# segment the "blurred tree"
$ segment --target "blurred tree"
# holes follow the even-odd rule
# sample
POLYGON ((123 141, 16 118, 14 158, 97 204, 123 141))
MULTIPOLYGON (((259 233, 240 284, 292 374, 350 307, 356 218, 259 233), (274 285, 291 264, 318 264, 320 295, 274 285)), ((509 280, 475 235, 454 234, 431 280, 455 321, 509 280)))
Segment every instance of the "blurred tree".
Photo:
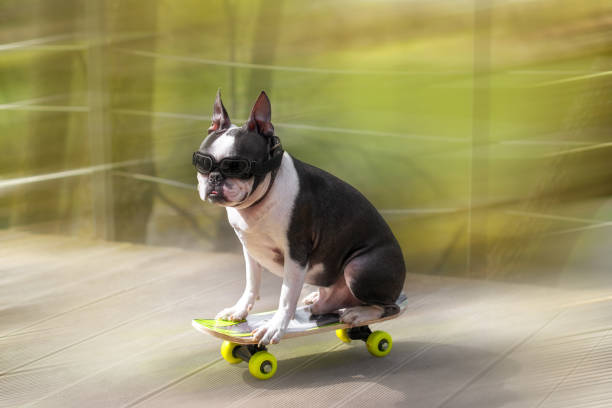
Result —
MULTIPOLYGON (((227 20, 226 28, 227 27, 229 45, 228 48, 229 53, 228 57, 230 62, 235 62, 236 44, 236 5, 234 0, 226 0, 224 3, 227 20)), ((235 113, 236 111, 236 67, 233 66, 228 67, 229 83, 229 104, 230 112, 235 113)))
MULTIPOLYGON (((275 61, 277 44, 281 25, 283 0, 272 2, 261 0, 259 2, 251 48, 251 64, 273 65, 275 61)), ((260 92, 264 89, 269 93, 273 85, 273 71, 264 69, 251 69, 247 89, 247 97, 241 103, 244 108, 240 110, 248 113, 260 92)), ((215 241, 217 250, 227 250, 238 246, 238 242, 232 231, 228 226, 225 217, 221 217, 217 223, 217 240, 215 241)), ((230 60, 234 58, 234 38, 232 33, 229 37, 230 60)), ((232 17, 234 10, 232 5, 228 5, 226 10, 228 14, 228 19, 232 17)), ((234 85, 231 86, 232 99, 231 106, 237 106, 234 100, 234 85)), ((235 76, 230 67, 230 84, 233 84, 235 76)))
POLYGON ((473 109, 472 116, 473 125, 472 132, 472 151, 470 155, 470 176, 469 189, 471 208, 468 214, 468 244, 467 275, 474 277, 484 277, 488 272, 487 256, 489 243, 487 234, 488 222, 488 210, 480 211, 474 208, 476 203, 480 200, 487 201, 489 197, 488 187, 489 181, 489 158, 488 145, 490 141, 490 93, 491 57, 491 10, 486 0, 476 0, 474 8, 474 29, 473 72, 474 84, 472 105, 473 109), (480 154, 474 155, 475 150, 480 150, 480 154))
MULTIPOLYGON (((152 175, 156 174, 153 159, 152 116, 142 115, 124 116, 115 111, 122 109, 131 109, 150 112, 153 106, 155 59, 140 58, 107 47, 106 59, 108 80, 111 135, 110 141, 111 161, 115 163, 136 159, 144 161, 129 168, 130 172, 152 175)), ((120 241, 145 242, 148 221, 151 215, 156 185, 126 177, 114 177, 111 182, 113 202, 112 216, 113 224, 113 238, 120 241)), ((157 21, 157 0, 151 0, 145 4, 138 0, 110 1, 111 6, 106 18, 108 33, 113 43, 121 42, 121 47, 146 45, 151 50, 155 49, 155 36, 157 21)))
MULTIPOLYGON (((276 57, 276 50, 281 27, 283 6, 284 1, 280 0, 273 2, 269 2, 264 0, 260 0, 258 14, 256 18, 255 29, 253 36, 253 42, 251 48, 251 63, 255 64, 270 65, 274 64, 276 57)), ((251 69, 247 93, 248 97, 248 104, 253 104, 256 98, 262 90, 270 90, 272 87, 272 70, 262 69, 251 69)), ((246 111, 250 112, 251 105, 248 105, 246 111)))
MULTIPOLYGON (((603 148, 587 149, 583 151, 564 148, 566 153, 560 152, 545 160, 538 174, 538 183, 520 205, 520 209, 527 213, 542 214, 554 214, 565 205, 576 203, 586 204, 594 198, 604 198, 612 196, 612 172, 610 146, 600 146, 603 148)), ((553 283, 560 276, 574 246, 580 237, 577 233, 568 234, 561 240, 553 240, 546 234, 569 228, 553 218, 539 219, 537 223, 528 217, 521 220, 514 220, 505 226, 510 237, 521 237, 517 242, 499 242, 490 252, 489 258, 491 262, 488 278, 530 280, 536 279, 543 283, 553 283), (533 277, 532 265, 546 265, 543 275, 533 277)), ((556 92, 566 97, 571 94, 573 102, 567 111, 562 114, 564 118, 558 131, 563 135, 569 135, 570 140, 587 140, 594 144, 607 144, 609 137, 607 130, 612 127, 611 100, 606 97, 612 90, 612 80, 608 77, 600 77, 581 81, 560 87, 553 88, 548 92, 556 92)), ((593 72, 602 72, 609 66, 601 59, 596 59, 593 68, 593 72)), ((590 210, 594 215, 599 209, 593 206, 590 210)), ((593 201, 601 206, 601 199, 593 201)), ((582 218, 589 218, 589 214, 583 214, 582 218)))
MULTIPOLYGON (((28 131, 24 145, 22 171, 26 175, 34 175, 63 170, 72 166, 66 156, 69 137, 80 137, 69 133, 71 112, 65 111, 40 110, 28 113, 28 131)), ((14 196, 11 225, 35 225, 49 232, 64 232, 69 225, 65 220, 71 216, 70 208, 71 200, 62 200, 62 195, 70 195, 75 185, 72 180, 63 179, 57 182, 40 183, 29 185, 14 196)), ((43 101, 70 101, 72 82, 74 52, 40 52, 35 54, 35 62, 31 66, 31 80, 30 85, 35 99, 42 98, 43 101)), ((57 2, 40 1, 35 4, 36 37, 41 38, 56 36, 69 37, 75 33, 75 23, 81 11, 78 0, 61 0, 57 2)))

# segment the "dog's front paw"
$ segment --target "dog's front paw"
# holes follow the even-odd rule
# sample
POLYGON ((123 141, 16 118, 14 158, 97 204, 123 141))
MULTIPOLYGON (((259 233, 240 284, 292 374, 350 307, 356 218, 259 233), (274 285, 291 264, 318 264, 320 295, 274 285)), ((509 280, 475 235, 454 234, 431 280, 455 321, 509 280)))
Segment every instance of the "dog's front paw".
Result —
POLYGON ((216 320, 222 320, 239 321, 244 320, 252 308, 254 302, 250 302, 246 299, 241 298, 234 306, 224 309, 215 316, 216 320))
POLYGON ((260 346, 264 346, 270 344, 278 344, 285 333, 289 320, 284 318, 285 317, 277 313, 270 320, 260 327, 252 331, 252 335, 255 340, 257 340, 260 346))
POLYGON ((215 318, 218 320, 239 321, 244 320, 248 314, 249 310, 242 308, 237 308, 235 305, 234 307, 226 308, 217 314, 215 318))

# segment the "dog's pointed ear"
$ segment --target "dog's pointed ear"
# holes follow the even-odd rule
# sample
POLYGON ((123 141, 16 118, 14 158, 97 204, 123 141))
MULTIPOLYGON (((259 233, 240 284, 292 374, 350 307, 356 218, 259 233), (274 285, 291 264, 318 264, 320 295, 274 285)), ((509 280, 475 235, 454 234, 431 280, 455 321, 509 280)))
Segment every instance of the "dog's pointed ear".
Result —
POLYGON ((253 107, 249 118, 246 124, 248 130, 257 132, 265 136, 274 136, 274 128, 271 122, 271 105, 266 93, 262 91, 253 107))
POLYGON ((213 109, 212 123, 208 130, 208 134, 209 134, 217 130, 221 130, 228 129, 231 125, 230 119, 225 108, 222 103, 220 94, 220 90, 218 90, 214 104, 213 109))

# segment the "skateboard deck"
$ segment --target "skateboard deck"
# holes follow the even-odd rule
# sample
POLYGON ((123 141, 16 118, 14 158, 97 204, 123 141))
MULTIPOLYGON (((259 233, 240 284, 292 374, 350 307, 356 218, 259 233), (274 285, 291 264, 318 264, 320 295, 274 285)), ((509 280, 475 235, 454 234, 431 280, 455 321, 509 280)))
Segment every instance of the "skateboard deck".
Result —
MULTIPOLYGON (((195 329, 202 332, 224 340, 243 345, 256 344, 257 342, 251 335, 252 331, 259 327, 272 318, 276 310, 248 315, 246 319, 238 322, 210 319, 193 319, 192 324, 195 329)), ((289 324, 283 339, 354 327, 339 321, 339 314, 335 313, 320 315, 312 315, 309 306, 303 306, 296 309, 295 316, 289 324)), ((402 293, 396 303, 400 307, 397 313, 361 323, 357 326, 363 326, 396 318, 404 312, 408 303, 406 295, 402 293)))

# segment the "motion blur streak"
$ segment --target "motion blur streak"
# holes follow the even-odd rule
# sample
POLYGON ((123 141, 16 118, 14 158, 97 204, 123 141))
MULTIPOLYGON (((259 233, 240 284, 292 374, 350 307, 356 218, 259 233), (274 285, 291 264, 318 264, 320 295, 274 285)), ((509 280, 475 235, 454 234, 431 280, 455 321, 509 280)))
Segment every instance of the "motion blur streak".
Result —
POLYGON ((260 90, 265 89, 272 99, 274 125, 288 152, 348 180, 370 198, 388 220, 401 243, 410 273, 556 283, 570 259, 582 256, 577 246, 592 229, 575 220, 590 219, 602 232, 611 230, 612 150, 611 127, 610 5, 600 1, 418 1, 259 1, 233 0, 214 2, 154 0, 150 1, 5 0, 0 8, 5 18, 0 28, 0 127, 0 187, 0 227, 188 248, 238 251, 238 244, 220 211, 201 204, 192 193, 195 177, 189 155, 204 136, 215 92, 220 87, 231 118, 244 118, 260 90))

